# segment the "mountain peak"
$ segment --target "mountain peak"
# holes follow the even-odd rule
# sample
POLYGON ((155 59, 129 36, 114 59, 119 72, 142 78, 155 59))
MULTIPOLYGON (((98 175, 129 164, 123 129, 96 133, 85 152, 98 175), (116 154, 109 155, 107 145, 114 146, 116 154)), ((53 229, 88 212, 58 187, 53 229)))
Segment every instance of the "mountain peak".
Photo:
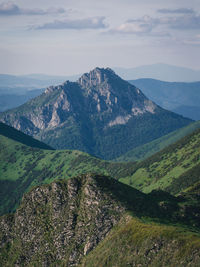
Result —
POLYGON ((108 79, 112 77, 119 78, 112 69, 108 68, 102 68, 96 67, 96 68, 89 72, 90 73, 85 73, 79 78, 78 83, 82 86, 86 87, 91 86, 96 86, 106 81, 108 81, 108 79))
POLYGON ((14 110, 0 114, 0 121, 15 127, 25 133, 33 135, 49 145, 59 149, 67 148, 81 150, 105 159, 112 159, 120 156, 127 151, 179 128, 189 124, 191 121, 169 112, 163 110, 151 101, 136 87, 118 76, 109 68, 96 68, 88 73, 86 73, 76 82, 66 82, 62 85, 50 87, 40 96, 32 100, 26 104, 14 110))

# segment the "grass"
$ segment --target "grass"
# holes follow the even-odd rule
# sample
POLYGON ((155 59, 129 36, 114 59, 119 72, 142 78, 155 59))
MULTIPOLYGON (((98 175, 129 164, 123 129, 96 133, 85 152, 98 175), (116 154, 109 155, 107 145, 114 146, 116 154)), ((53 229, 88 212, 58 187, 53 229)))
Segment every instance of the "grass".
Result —
POLYGON ((4 136, 0 135, 0 186, 1 190, 0 201, 0 214, 14 211, 19 204, 22 195, 32 187, 37 185, 49 183, 57 179, 68 179, 77 175, 90 172, 103 174, 118 177, 122 172, 127 173, 132 169, 134 164, 125 163, 125 164, 109 162, 98 159, 80 151, 73 150, 64 150, 60 151, 50 150, 46 150, 30 147, 10 139, 4 136))
POLYGON ((192 266, 198 266, 200 263, 199 251, 200 253, 200 234, 189 232, 188 230, 179 227, 162 225, 151 222, 152 223, 143 222, 136 218, 132 218, 129 216, 123 220, 118 226, 114 228, 106 238, 99 244, 97 248, 87 255, 79 266, 84 267, 91 267, 96 266, 103 267, 114 266, 118 267, 133 266, 152 266, 150 267, 163 266, 169 267, 176 266, 188 266, 188 262, 192 262, 192 266))
POLYGON ((179 193, 180 191, 185 189, 189 186, 193 186, 193 183, 198 182, 200 178, 198 174, 198 167, 200 163, 200 130, 196 130, 195 132, 189 135, 152 156, 145 160, 136 164, 135 169, 132 175, 125 176, 119 179, 123 182, 143 191, 147 193, 152 191, 154 189, 159 189, 166 190, 175 194, 179 193), (176 185, 182 184, 181 189, 176 185))
POLYGON ((174 143, 187 135, 200 128, 200 121, 195 121, 197 122, 192 123, 187 126, 170 133, 159 138, 151 142, 138 147, 129 151, 123 155, 118 158, 117 157, 114 161, 120 162, 129 161, 136 161, 140 160, 140 161, 145 159, 160 151, 166 147, 174 143))
POLYGON ((79 174, 91 172, 112 176, 124 183, 129 185, 142 191, 148 193, 155 189, 161 189, 176 194, 186 189, 199 181, 200 151, 200 130, 196 130, 194 133, 184 138, 152 156, 144 161, 136 163, 129 162, 125 163, 117 163, 101 160, 79 151, 71 150, 47 150, 30 147, 4 136, 0 135, 0 186, 1 190, 0 201, 0 214, 14 211, 19 204, 23 194, 29 190, 33 186, 49 183, 56 179, 68 179, 79 174))

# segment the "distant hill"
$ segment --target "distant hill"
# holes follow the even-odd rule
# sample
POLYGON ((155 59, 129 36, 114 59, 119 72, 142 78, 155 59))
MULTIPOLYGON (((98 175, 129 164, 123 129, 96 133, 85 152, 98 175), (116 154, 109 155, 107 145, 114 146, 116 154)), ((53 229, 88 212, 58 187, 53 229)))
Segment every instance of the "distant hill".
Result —
POLYGON ((108 175, 113 177, 120 178, 122 171, 124 175, 131 174, 134 164, 132 163, 116 163, 104 161, 79 151, 65 150, 60 151, 52 150, 50 147, 15 129, 0 122, 0 215, 14 211, 19 204, 24 193, 34 186, 52 182, 57 179, 68 179, 74 176, 90 172, 108 175))
POLYGON ((44 91, 46 87, 53 84, 55 85, 60 83, 66 80, 68 78, 66 77, 58 76, 38 75, 26 75, 18 76, 12 75, 0 74, 0 112, 13 108, 17 107, 23 104, 29 100, 39 95, 44 91))
POLYGON ((194 120, 200 120, 200 106, 191 106, 181 105, 173 109, 172 110, 172 111, 185 117, 190 118, 194 120))
POLYGON ((56 85, 63 82, 68 79, 76 79, 77 75, 71 76, 55 76, 39 74, 21 75, 16 75, 0 74, 0 88, 14 88, 18 87, 25 88, 37 88, 46 87, 50 85, 56 85))
POLYGON ((176 194, 187 189, 200 181, 200 177, 199 173, 200 169, 200 128, 189 135, 186 136, 175 143, 165 148, 159 152, 148 158, 136 164, 133 173, 121 179, 120 180, 144 192, 150 192, 155 189, 159 189, 167 191, 171 193, 176 194))
POLYGON ((5 137, 5 134, 0 134, 0 214, 13 211, 18 206, 23 194, 34 186, 49 183, 57 179, 68 179, 74 176, 89 172, 102 174, 111 176, 121 181, 145 192, 149 192, 152 190, 161 188, 175 194, 187 189, 200 181, 198 169, 200 162, 199 138, 200 134, 200 129, 190 135, 185 137, 174 144, 145 160, 138 163, 137 162, 117 163, 101 160, 79 151, 64 150, 58 151, 39 149, 24 145, 20 138, 25 139, 23 134, 19 136, 18 143, 12 138, 12 128, 9 132, 9 137, 5 137))
POLYGON ((146 96, 153 101, 159 105, 164 108, 178 113, 184 116, 191 118, 195 120, 200 120, 200 82, 185 83, 181 82, 166 82, 158 80, 152 79, 139 79, 137 80, 131 80, 130 83, 141 89, 146 96))
POLYGON ((9 88, 4 89, 0 89, 0 112, 2 112, 19 106, 25 103, 31 99, 41 94, 44 90, 45 89, 26 90, 23 89, 25 88, 10 88, 10 91, 9 88), (12 92, 15 91, 17 92, 12 92))
POLYGON ((195 70, 188 68, 175 66, 162 63, 159 63, 151 65, 146 65, 133 68, 123 68, 115 67, 114 69, 118 75, 127 80, 130 80, 144 78, 151 78, 165 81, 174 82, 190 82, 199 81, 200 79, 200 70, 195 70))
POLYGON ((192 123, 185 127, 177 130, 159 138, 151 142, 138 147, 134 149, 129 151, 120 157, 116 159, 114 159, 114 161, 121 162, 131 162, 140 160, 140 161, 145 159, 151 156, 157 152, 158 152, 171 144, 175 143, 176 142, 185 136, 191 133, 195 130, 200 128, 200 120, 196 122, 192 123))
MULTIPOLYGON (((0 122, 0 135, 4 137, 6 137, 21 143, 22 144, 26 145, 30 147, 43 149, 52 150, 54 149, 51 147, 35 139, 30 136, 29 136, 18 130, 5 124, 0 122)), ((2 153, 4 152, 6 151, 2 151, 2 153)))
POLYGON ((23 105, 15 109, 0 114, 0 121, 10 125, 44 142, 57 149, 74 149, 83 151, 103 159, 112 159, 120 156, 130 150, 167 134, 172 131, 190 124, 193 121, 163 109, 155 104, 144 95, 142 91, 121 78, 110 69, 95 68, 94 70, 81 76, 77 82, 66 82, 58 86, 51 86, 45 90, 43 94, 35 98, 23 105))

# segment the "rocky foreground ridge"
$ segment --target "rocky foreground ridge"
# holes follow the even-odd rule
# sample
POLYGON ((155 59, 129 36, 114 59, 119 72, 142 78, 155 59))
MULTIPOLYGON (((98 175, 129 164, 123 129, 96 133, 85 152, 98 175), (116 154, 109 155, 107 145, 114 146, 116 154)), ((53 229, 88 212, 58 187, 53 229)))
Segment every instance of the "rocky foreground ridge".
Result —
MULTIPOLYGON (((176 255, 181 247, 185 258, 182 266, 199 266, 192 263, 200 263, 199 251, 200 253, 199 235, 183 235, 179 237, 181 230, 172 229, 168 226, 155 226, 142 223, 136 218, 159 218, 167 222, 179 221, 186 225, 191 222, 199 228, 199 211, 177 206, 178 201, 167 193, 157 192, 146 195, 109 177, 92 174, 86 174, 81 176, 67 180, 59 180, 47 185, 36 187, 24 195, 22 202, 16 213, 0 217, 0 258, 1 266, 17 267, 26 266, 77 266, 83 262, 83 266, 146 266, 148 265, 137 265, 143 262, 146 264, 155 263, 156 259, 168 261, 168 257, 176 257, 172 260, 178 261, 176 255), (116 256, 116 261, 109 265, 110 260, 114 260, 116 256), (99 256, 100 262, 93 264, 99 256), (98 252, 102 248, 102 253, 105 249, 105 255, 98 252), (117 253, 113 259, 111 253, 117 253), (157 231, 151 233, 151 228, 157 231), (163 233, 160 237, 158 230, 163 233), (172 246, 174 251, 168 250, 172 246), (184 265, 189 261, 191 265, 184 265), (131 254, 131 262, 128 255, 131 254), (110 245, 105 245, 110 242, 112 241, 110 245), (175 255, 170 256, 169 252, 175 255)), ((164 266, 159 264, 153 266, 164 266)))
POLYGON ((30 192, 24 195, 20 206, 14 214, 5 215, 0 218, 0 261, 5 266, 62 266, 77 266, 83 258, 101 242, 111 230, 123 217, 128 210, 132 211, 136 214, 148 214, 153 217, 160 209, 154 201, 150 204, 146 195, 138 191, 111 178, 94 174, 87 174, 67 180, 59 180, 51 183, 51 184, 33 188, 30 192))
POLYGON ((96 156, 106 159, 112 159, 124 153, 133 148, 148 142, 190 123, 190 120, 161 108, 151 101, 137 88, 121 78, 108 68, 95 68, 94 70, 81 76, 76 82, 67 81, 61 85, 48 87, 43 94, 33 99, 20 107, 0 114, 0 121, 12 126, 17 129, 42 141, 57 149, 75 149, 87 152, 96 156))
POLYGON ((119 183, 112 179, 112 181, 104 177, 87 175, 71 179, 67 181, 58 181, 51 184, 35 188, 29 193, 24 195, 21 205, 14 215, 3 216, 0 220, 0 236, 1 252, 5 252, 1 256, 5 254, 1 260, 7 266, 29 266, 29 264, 37 263, 37 266, 51 266, 59 266, 62 262, 63 266, 76 266, 82 257, 87 254, 99 243, 119 220, 125 209, 125 205, 114 197, 112 195, 111 188, 119 189, 119 183), (104 185, 108 186, 106 192, 104 185), (16 252, 13 259, 11 256, 16 252))

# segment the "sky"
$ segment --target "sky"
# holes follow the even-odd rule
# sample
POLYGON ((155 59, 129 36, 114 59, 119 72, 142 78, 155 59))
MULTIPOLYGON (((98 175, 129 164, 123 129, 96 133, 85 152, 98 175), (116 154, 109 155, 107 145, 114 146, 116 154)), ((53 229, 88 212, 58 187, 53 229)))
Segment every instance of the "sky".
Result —
POLYGON ((123 0, 36 0, 0 1, 0 73, 9 74, 20 74, 41 73, 53 75, 71 75, 86 72, 96 67, 123 67, 128 68, 158 63, 163 63, 196 69, 200 69, 200 0, 192 0, 123 0))

